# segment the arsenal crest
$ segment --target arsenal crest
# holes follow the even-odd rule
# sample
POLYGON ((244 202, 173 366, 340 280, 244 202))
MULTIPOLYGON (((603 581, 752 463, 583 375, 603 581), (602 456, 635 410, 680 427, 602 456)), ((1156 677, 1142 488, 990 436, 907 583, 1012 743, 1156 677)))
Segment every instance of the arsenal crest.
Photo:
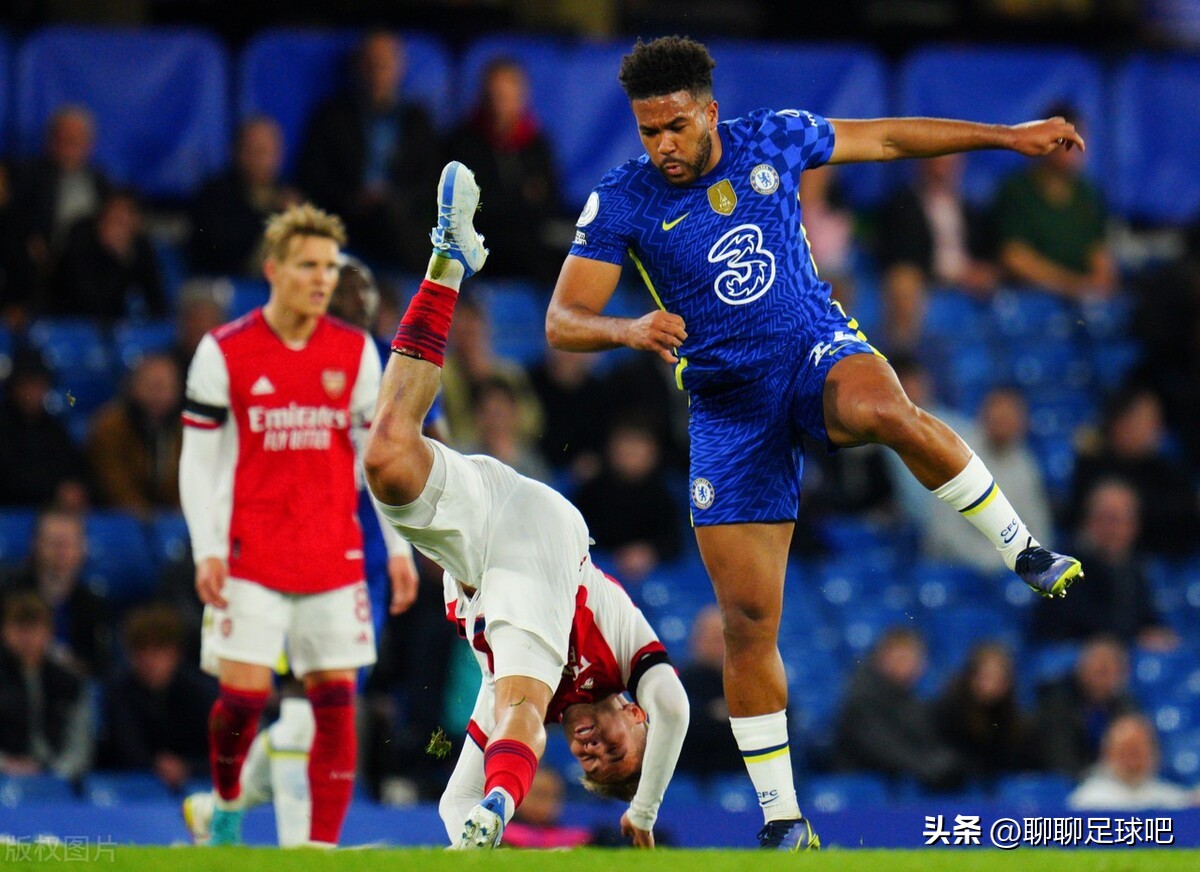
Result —
POLYGON ((346 374, 343 370, 327 369, 322 371, 321 377, 322 385, 328 396, 332 399, 336 399, 341 396, 346 387, 346 374))

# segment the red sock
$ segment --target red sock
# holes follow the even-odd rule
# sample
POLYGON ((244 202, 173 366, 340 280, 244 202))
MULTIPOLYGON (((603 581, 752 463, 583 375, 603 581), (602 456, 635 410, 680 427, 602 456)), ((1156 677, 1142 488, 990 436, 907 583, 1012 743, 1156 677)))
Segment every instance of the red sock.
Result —
POLYGON ((240 773, 247 753, 257 730, 258 721, 266 704, 268 695, 265 691, 260 692, 241 690, 221 685, 219 695, 210 712, 209 727, 210 764, 214 786, 219 796, 225 800, 236 800, 240 794, 240 773))
POLYGON ((489 743, 484 755, 485 781, 485 795, 497 788, 503 788, 513 798, 514 808, 519 807, 530 787, 538 765, 537 757, 530 747, 519 741, 508 739, 501 739, 489 743))
POLYGON ((425 279, 422 283, 418 292, 411 300, 391 346, 393 352, 428 361, 439 367, 443 366, 448 334, 458 293, 452 289, 425 279))
POLYGON ((310 840, 336 845, 350 802, 354 784, 357 744, 354 720, 355 683, 348 681, 329 681, 316 685, 308 691, 315 721, 315 733, 309 757, 308 770, 311 798, 311 816, 310 840))

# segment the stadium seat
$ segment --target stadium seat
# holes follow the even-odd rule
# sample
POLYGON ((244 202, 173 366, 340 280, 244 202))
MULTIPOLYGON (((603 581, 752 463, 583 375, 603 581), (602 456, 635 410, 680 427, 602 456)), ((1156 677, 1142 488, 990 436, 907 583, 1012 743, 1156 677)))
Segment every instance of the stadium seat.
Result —
POLYGON ((190 539, 185 519, 182 514, 168 513, 160 513, 151 519, 150 526, 151 554, 156 565, 161 566, 166 563, 182 561, 190 558, 190 539))
POLYGON ((153 592, 156 581, 155 567, 151 555, 151 543, 141 521, 131 515, 119 512, 94 512, 85 519, 89 554, 83 571, 88 583, 114 602, 123 603, 148 596, 153 592))
MULTIPOLYGON (((310 114, 325 99, 349 86, 352 73, 352 52, 365 32, 351 29, 273 29, 262 30, 248 43, 238 62, 238 113, 241 118, 263 113, 281 124, 286 145, 284 174, 292 177, 310 114)), ((440 41, 430 36, 416 33, 402 33, 407 59, 406 73, 400 89, 406 98, 422 103, 441 128, 450 122, 452 64, 446 49, 440 41)))
POLYGON ((1124 216, 1151 222, 1185 223, 1193 220, 1200 206, 1200 181, 1194 169, 1200 162, 1200 120, 1192 108, 1200 85, 1200 59, 1193 57, 1135 55, 1123 63, 1116 72, 1110 114, 1123 122, 1113 126, 1115 153, 1111 202, 1124 216))
POLYGON ((147 353, 169 351, 175 340, 176 332, 174 321, 166 319, 141 322, 124 321, 115 327, 113 339, 117 361, 125 369, 133 369, 147 353))
POLYGON ((122 806, 128 803, 160 802, 172 800, 173 795, 158 777, 148 772, 94 772, 87 777, 84 784, 85 797, 93 805, 102 807, 122 806))
POLYGON ((265 305, 269 297, 269 289, 265 281, 258 279, 250 279, 236 278, 231 280, 232 286, 232 292, 227 307, 227 316, 230 320, 238 318, 255 308, 265 305))
POLYGON ((512 359, 528 368, 543 359, 547 347, 544 328, 547 294, 532 282, 506 281, 502 282, 481 282, 472 289, 473 296, 481 302, 488 316, 494 350, 500 356, 512 359))
POLYGON ((37 515, 33 509, 5 509, 0 512, 0 567, 13 567, 25 560, 29 553, 36 524, 37 515))
POLYGON ((1023 773, 1001 777, 996 786, 995 795, 997 804, 1017 814, 1033 814, 1043 810, 1060 809, 1064 806, 1066 798, 1075 785, 1070 779, 1060 775, 1044 773, 1023 773))
POLYGON ((11 808, 30 803, 74 803, 78 797, 71 783, 54 775, 9 776, 0 775, 0 808, 11 808))
POLYGON ((1064 642, 1037 646, 1027 649, 1023 659, 1022 673, 1035 685, 1056 680, 1063 677, 1073 669, 1078 658, 1080 647, 1078 643, 1064 642))
POLYGON ((132 185, 150 197, 185 198, 208 176, 226 165, 229 149, 229 65, 224 46, 212 36, 198 30, 150 30, 49 27, 26 38, 18 53, 16 80, 16 128, 19 152, 28 155, 41 149, 47 119, 64 104, 86 105, 96 116, 96 162, 117 181, 132 185))
POLYGON ((888 803, 888 785, 884 779, 875 775, 863 773, 848 773, 810 777, 800 784, 801 807, 825 814, 866 809, 883 806, 888 803))
POLYGON ((116 394, 112 347, 102 328, 94 321, 82 319, 41 319, 31 325, 28 332, 28 341, 40 351, 55 377, 56 397, 56 410, 73 417, 83 418, 116 394))
MULTIPOLYGON (((774 43, 713 40, 707 44, 720 65, 714 75, 722 119, 731 119, 760 108, 783 109, 804 109, 826 117, 839 118, 869 118, 887 115, 888 73, 883 59, 867 46, 808 43, 774 43)), ((884 192, 884 166, 876 162, 838 168, 839 185, 853 204, 862 207, 876 203, 884 192)))
POLYGON ((1163 652, 1133 649, 1131 659, 1131 688, 1144 704, 1153 705, 1165 701, 1183 685, 1196 663, 1196 652, 1194 648, 1181 647, 1173 651, 1163 652))
MULTIPOLYGON (((1036 49, 987 47, 933 46, 916 50, 900 66, 898 114, 958 118, 977 121, 1012 124, 1044 117, 1051 105, 1064 102, 1074 107, 1082 118, 1088 154, 1087 173, 1095 178, 1107 177, 1107 156, 1111 147, 1105 140, 1109 126, 1102 73, 1097 63, 1080 52, 1055 48, 1036 49)), ((968 155, 962 184, 968 198, 979 203, 988 202, 1001 178, 1026 164, 1023 157, 1007 151, 981 151, 968 155)))
POLYGON ((1200 778, 1200 728, 1168 734, 1162 738, 1164 775, 1169 778, 1173 777, 1186 784, 1195 784, 1200 778))

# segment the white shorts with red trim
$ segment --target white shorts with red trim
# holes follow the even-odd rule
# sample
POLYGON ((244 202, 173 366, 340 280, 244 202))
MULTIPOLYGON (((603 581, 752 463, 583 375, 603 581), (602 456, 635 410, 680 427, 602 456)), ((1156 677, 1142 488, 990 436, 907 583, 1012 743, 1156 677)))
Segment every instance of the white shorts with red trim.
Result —
POLYGON ((369 597, 365 581, 317 594, 288 594, 273 590, 251 581, 228 578, 222 591, 228 608, 206 607, 201 638, 201 669, 217 675, 220 659, 259 665, 277 669, 285 652, 288 664, 297 678, 318 671, 354 669, 376 663, 376 649, 369 597))

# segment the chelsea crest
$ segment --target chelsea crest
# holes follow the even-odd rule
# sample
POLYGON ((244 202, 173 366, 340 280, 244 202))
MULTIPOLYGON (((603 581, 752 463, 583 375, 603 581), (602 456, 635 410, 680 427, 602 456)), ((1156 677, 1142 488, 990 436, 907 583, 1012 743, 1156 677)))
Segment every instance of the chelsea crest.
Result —
POLYGON ((750 184, 754 191, 762 195, 768 195, 773 193, 778 189, 780 180, 778 173, 771 164, 763 163, 754 167, 750 174, 750 184))

